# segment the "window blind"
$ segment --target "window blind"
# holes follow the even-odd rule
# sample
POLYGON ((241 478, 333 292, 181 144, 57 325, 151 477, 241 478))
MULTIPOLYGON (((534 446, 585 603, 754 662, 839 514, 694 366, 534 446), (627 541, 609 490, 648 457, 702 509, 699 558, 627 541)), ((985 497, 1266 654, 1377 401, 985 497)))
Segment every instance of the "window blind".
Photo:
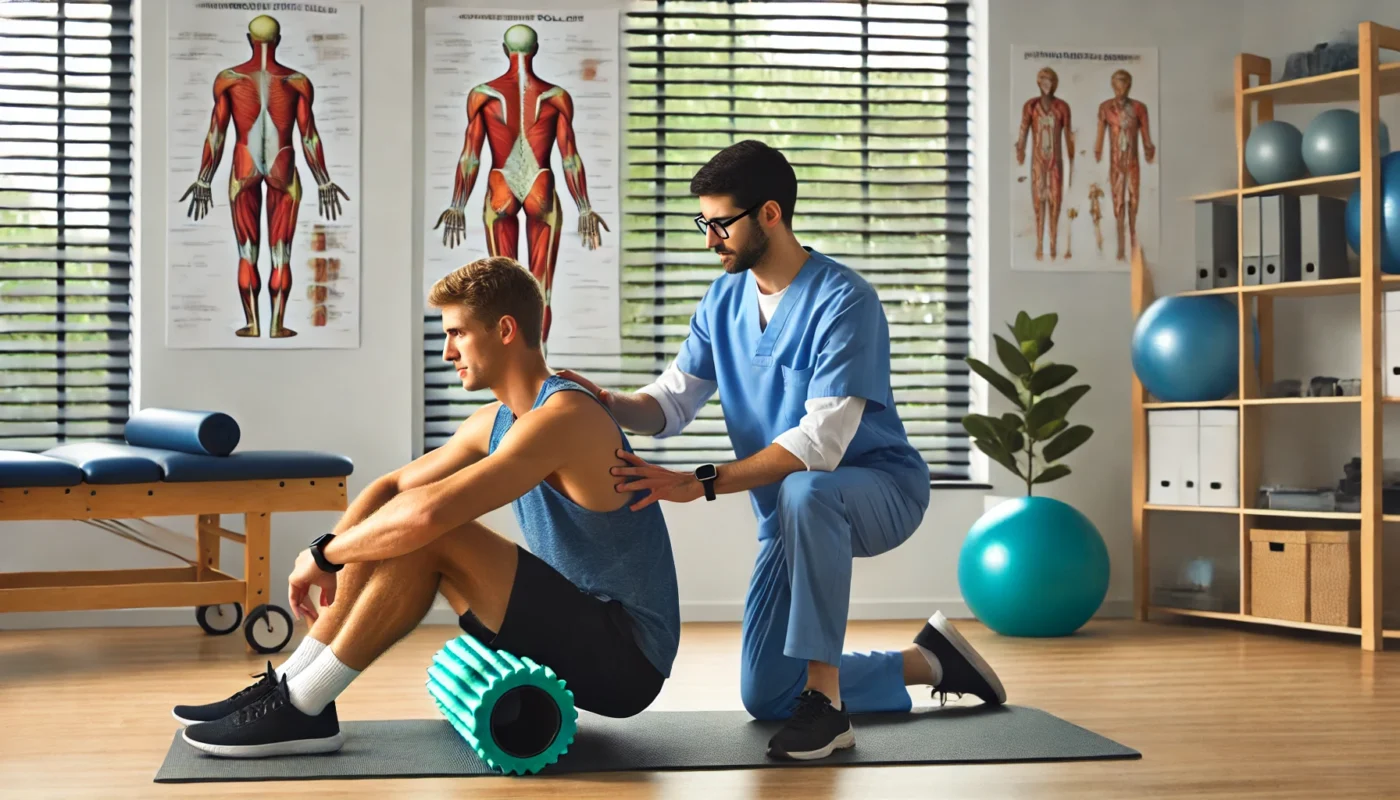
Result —
MULTIPOLYGON (((963 358, 969 351, 970 187, 970 4, 966 2, 700 2, 696 0, 638 0, 625 17, 626 83, 622 289, 622 354, 550 361, 553 368, 576 368, 604 386, 632 391, 650 382, 666 368, 684 340, 695 304, 722 270, 691 220, 698 209, 687 188, 693 175, 715 152, 741 139, 757 138, 783 151, 797 173, 800 188, 793 229, 801 242, 854 268, 878 289, 889 322, 895 397, 910 438, 929 464, 931 480, 963 481, 970 478, 970 446, 959 421, 969 409, 969 377, 963 358)), ((734 459, 717 394, 683 434, 662 440, 633 435, 632 444, 643 458, 679 469, 734 459)), ((430 450, 447 439, 470 409, 454 373, 441 362, 441 321, 433 314, 425 327, 427 370, 425 444, 430 450)))
POLYGON ((130 0, 0 3, 0 410, 0 449, 39 451, 67 440, 119 439, 129 413, 131 308, 132 120, 132 21, 130 0))

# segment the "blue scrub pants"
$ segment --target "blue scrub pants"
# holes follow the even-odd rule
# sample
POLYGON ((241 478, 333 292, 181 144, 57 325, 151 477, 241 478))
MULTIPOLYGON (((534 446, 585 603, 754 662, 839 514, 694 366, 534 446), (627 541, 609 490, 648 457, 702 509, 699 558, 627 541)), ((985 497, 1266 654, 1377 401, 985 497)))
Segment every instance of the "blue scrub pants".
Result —
POLYGON ((930 501, 926 483, 923 493, 910 492, 886 472, 862 467, 840 467, 833 471, 806 471, 789 474, 780 484, 774 518, 760 528, 760 547, 747 596, 742 635, 741 696, 746 709, 756 719, 786 719, 792 712, 795 699, 805 687, 809 660, 839 665, 841 698, 849 712, 908 711, 913 704, 903 682, 903 659, 899 651, 842 654, 848 611, 853 557, 872 557, 886 552, 908 540, 921 521, 930 501))

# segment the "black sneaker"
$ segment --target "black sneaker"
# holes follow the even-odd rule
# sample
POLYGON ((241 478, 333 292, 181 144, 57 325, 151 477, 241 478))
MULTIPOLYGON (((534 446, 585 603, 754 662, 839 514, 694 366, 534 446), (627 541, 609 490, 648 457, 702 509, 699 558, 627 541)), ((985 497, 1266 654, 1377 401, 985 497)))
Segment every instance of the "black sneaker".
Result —
POLYGON ((776 758, 802 760, 824 759, 836 750, 853 747, 855 743, 854 731, 845 708, 836 710, 824 694, 814 689, 807 689, 799 695, 794 712, 782 729, 771 738, 768 747, 768 755, 776 758))
POLYGON ((211 722, 222 718, 248 703, 253 701, 273 690, 278 680, 278 676, 269 660, 267 664, 267 671, 258 675, 258 681, 223 700, 203 705, 176 705, 171 713, 177 721, 186 726, 204 722, 211 722))
POLYGON ((284 676, 272 691, 216 721, 198 724, 185 728, 183 739, 198 750, 217 756, 236 758, 256 758, 279 755, 325 753, 339 750, 345 739, 340 731, 334 701, 315 717, 304 713, 291 703, 287 681, 284 676))
POLYGON ((945 702, 947 694, 974 695, 990 706, 1006 703, 1006 692, 995 672, 940 611, 932 616, 914 640, 916 644, 932 652, 939 660, 942 670, 942 681, 932 690, 935 696, 941 694, 945 702))

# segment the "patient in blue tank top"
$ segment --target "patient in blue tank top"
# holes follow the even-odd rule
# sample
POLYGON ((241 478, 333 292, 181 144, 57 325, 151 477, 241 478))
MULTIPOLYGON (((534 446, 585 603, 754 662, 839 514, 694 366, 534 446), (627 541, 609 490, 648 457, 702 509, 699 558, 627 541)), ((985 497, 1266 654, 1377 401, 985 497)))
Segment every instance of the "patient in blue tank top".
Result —
MULTIPOLYGON (((616 599, 635 621, 638 642, 649 660, 667 677, 679 643, 678 589, 669 534, 660 506, 653 504, 634 512, 625 504, 613 511, 597 512, 579 506, 547 482, 542 482, 511 503, 529 549, 583 591, 605 601, 616 599)), ((558 391, 574 391, 595 397, 580 385, 555 375, 545 381, 534 406, 539 407, 558 391)), ((490 442, 491 453, 516 421, 511 411, 502 404, 496 415, 490 442)), ((623 450, 633 452, 626 435, 618 428, 623 450)))
POLYGON ((632 508, 651 496, 620 483, 611 471, 624 465, 633 448, 598 391, 555 374, 543 357, 548 315, 539 283, 527 269, 510 258, 490 257, 468 264, 437 282, 428 303, 442 310, 443 358, 454 366, 464 391, 489 393, 495 401, 482 404, 440 446, 368 484, 332 531, 317 537, 299 557, 287 583, 292 613, 312 625, 292 656, 252 686, 216 702, 174 707, 186 743, 216 758, 333 752, 346 739, 338 724, 336 698, 365 670, 420 623, 440 594, 452 605, 464 632, 490 648, 546 666, 559 676, 579 709, 614 718, 632 717, 650 706, 670 676, 680 637, 678 588, 670 536, 659 505, 632 508), (524 547, 481 522, 483 516, 510 503, 525 540, 524 547))

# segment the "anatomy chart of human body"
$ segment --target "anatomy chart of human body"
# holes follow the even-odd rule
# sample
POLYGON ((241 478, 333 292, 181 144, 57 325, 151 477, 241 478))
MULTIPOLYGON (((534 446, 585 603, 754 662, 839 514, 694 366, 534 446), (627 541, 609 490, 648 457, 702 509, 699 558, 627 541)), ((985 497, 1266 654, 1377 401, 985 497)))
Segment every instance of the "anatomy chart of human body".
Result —
POLYGON ((183 0, 170 4, 167 148, 167 345, 176 348, 353 348, 359 346, 360 110, 361 6, 350 2, 195 2, 183 0))
POLYGON ((1133 48, 1094 50, 1016 46, 1012 55, 1013 164, 1011 186, 1012 269, 1051 271, 1127 271, 1135 244, 1155 253, 1159 240, 1159 191, 1156 130, 1159 124, 1156 50, 1133 48))
POLYGON ((457 267, 488 254, 514 257, 536 276, 546 300, 545 343, 549 354, 599 354, 620 352, 620 225, 618 20, 617 11, 543 12, 426 8, 424 294, 434 282, 457 267))

